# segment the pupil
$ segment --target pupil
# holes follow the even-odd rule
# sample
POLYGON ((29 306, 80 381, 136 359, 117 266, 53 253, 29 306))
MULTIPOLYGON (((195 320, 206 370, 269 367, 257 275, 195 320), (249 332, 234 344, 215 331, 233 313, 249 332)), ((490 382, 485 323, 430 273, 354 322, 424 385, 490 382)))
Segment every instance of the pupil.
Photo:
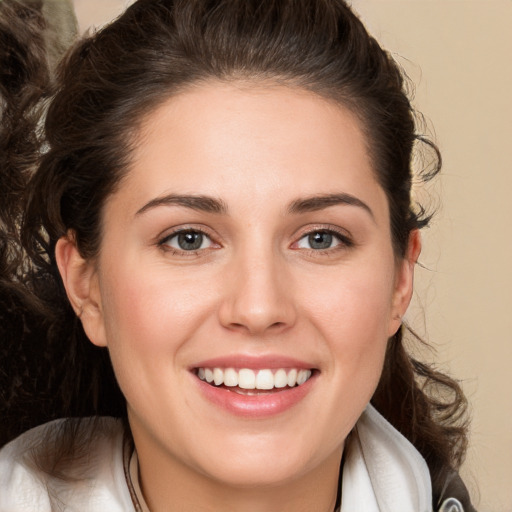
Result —
POLYGON ((309 235, 309 240, 310 246, 314 249, 326 249, 331 247, 332 243, 332 235, 328 233, 323 233, 320 232, 309 235))
POLYGON ((178 244, 181 249, 186 250, 196 250, 200 248, 202 244, 203 239, 203 235, 200 233, 188 232, 190 233, 182 233, 178 235, 178 244))

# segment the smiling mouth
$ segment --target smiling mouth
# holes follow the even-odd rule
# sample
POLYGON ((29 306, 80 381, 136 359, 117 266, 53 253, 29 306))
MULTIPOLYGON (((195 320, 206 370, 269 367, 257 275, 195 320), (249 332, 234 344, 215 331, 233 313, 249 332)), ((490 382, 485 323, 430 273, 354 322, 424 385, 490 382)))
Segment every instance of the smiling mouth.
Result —
POLYGON ((276 390, 281 391, 301 386, 311 378, 315 371, 312 369, 300 369, 296 368, 288 369, 265 369, 255 370, 244 368, 238 370, 233 368, 206 368, 200 367, 195 370, 196 376, 201 380, 215 387, 222 387, 241 394, 251 395, 271 392, 276 390))

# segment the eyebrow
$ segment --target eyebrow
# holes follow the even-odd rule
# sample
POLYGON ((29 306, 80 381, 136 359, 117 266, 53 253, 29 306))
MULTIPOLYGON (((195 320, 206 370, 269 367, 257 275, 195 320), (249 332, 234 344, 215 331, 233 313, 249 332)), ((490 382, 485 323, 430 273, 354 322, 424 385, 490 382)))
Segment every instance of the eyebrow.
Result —
MULTIPOLYGON (((223 200, 208 196, 198 195, 188 195, 169 194, 156 198, 150 201, 137 211, 135 216, 138 216, 150 210, 160 206, 180 206, 195 210, 204 212, 224 215, 228 213, 228 208, 226 204, 223 200)), ((374 214, 368 205, 356 197, 346 193, 338 193, 336 194, 316 195, 309 197, 297 199, 290 204, 288 208, 288 214, 298 214, 323 210, 323 209, 338 205, 346 205, 355 206, 363 209, 375 220, 374 214)))
POLYGON ((375 217, 370 207, 365 203, 356 197, 346 193, 337 193, 335 194, 319 195, 298 199, 292 202, 287 211, 292 214, 297 214, 317 211, 337 205, 348 205, 358 207, 364 209, 375 221, 375 217))
POLYGON ((169 194, 151 200, 136 212, 135 216, 138 216, 150 210, 160 206, 180 206, 199 211, 218 214, 226 214, 228 210, 226 205, 222 200, 207 196, 197 195, 185 195, 169 194))

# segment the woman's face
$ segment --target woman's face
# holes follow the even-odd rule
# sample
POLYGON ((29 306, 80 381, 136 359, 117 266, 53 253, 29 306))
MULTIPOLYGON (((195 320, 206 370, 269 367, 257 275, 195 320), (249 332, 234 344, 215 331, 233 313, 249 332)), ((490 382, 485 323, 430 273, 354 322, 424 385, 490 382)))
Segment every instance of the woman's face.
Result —
POLYGON ((128 175, 105 206, 101 253, 86 278, 87 299, 81 304, 83 326, 94 344, 108 346, 117 377, 128 404, 129 419, 142 464, 149 453, 154 463, 186 469, 222 482, 243 485, 287 481, 327 467, 337 469, 345 439, 371 397, 379 380, 388 338, 396 331, 411 295, 412 264, 394 258, 387 198, 374 176, 360 124, 350 112, 309 92, 285 87, 210 83, 193 88, 167 101, 145 119, 128 175))

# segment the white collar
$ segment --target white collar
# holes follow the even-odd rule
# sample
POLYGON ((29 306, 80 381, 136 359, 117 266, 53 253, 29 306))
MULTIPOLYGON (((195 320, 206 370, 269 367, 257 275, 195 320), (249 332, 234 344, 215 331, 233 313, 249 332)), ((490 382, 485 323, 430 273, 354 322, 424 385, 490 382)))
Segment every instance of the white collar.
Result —
POLYGON ((425 461, 416 448, 369 404, 357 423, 349 443, 347 443, 342 480, 342 500, 340 512, 432 512, 432 492, 429 471, 425 461))

